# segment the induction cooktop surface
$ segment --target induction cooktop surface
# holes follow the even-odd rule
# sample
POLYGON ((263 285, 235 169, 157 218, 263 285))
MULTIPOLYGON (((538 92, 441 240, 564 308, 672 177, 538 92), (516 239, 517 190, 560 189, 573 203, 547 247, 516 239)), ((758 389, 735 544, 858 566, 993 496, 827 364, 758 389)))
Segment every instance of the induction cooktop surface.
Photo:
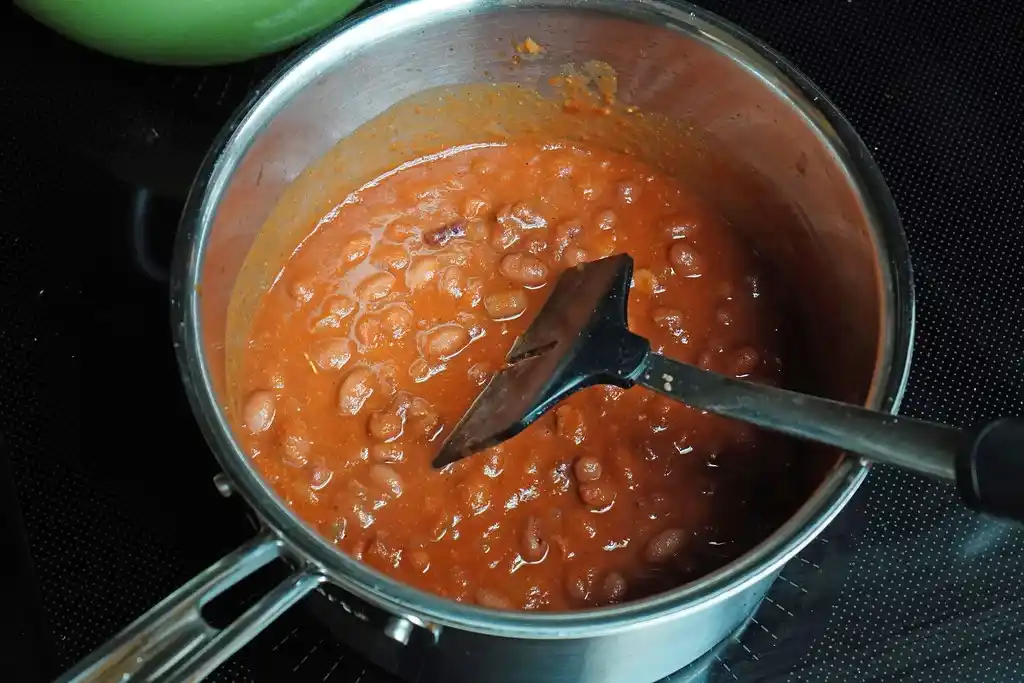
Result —
MULTIPOLYGON (((171 242, 189 182, 217 129, 282 55, 226 67, 191 70, 134 65, 103 57, 58 38, 9 6, 4 11, 6 67, 0 75, 0 248, 0 528, 11 576, 3 585, 4 665, 25 680, 51 680, 212 561, 252 535, 252 523, 242 503, 219 495, 211 480, 218 471, 186 402, 171 349, 167 289, 171 242)), ((790 58, 828 93, 864 138, 889 182, 907 229, 918 293, 917 337, 904 414, 962 425, 1024 412, 1024 109, 1024 7, 1010 0, 978 4, 860 0, 801 2, 706 0, 702 5, 736 22, 790 58)), ((826 532, 788 565, 747 628, 686 676, 722 681, 1024 681, 1024 531, 963 510, 950 487, 878 466, 852 504, 826 532)), ((301 603, 216 671, 214 681, 385 681, 391 678, 348 648, 301 603)))

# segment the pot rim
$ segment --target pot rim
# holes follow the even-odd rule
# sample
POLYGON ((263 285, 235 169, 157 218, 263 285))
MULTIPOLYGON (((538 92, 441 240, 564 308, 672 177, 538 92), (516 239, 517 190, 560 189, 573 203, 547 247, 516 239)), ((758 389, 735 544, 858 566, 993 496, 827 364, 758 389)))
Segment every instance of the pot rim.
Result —
POLYGON ((233 173, 261 129, 306 85, 352 46, 326 54, 324 48, 336 43, 370 44, 376 35, 409 25, 430 25, 476 12, 513 11, 519 8, 585 9, 639 21, 658 22, 688 34, 732 58, 796 108, 812 130, 823 139, 837 158, 866 210, 874 244, 884 300, 880 346, 867 406, 896 413, 909 377, 915 319, 914 291, 907 243, 895 203, 865 144, 825 94, 783 57, 756 38, 714 14, 684 2, 593 0, 581 3, 570 0, 448 0, 413 0, 402 3, 388 3, 359 13, 316 38, 276 68, 235 113, 208 152, 187 199, 176 240, 171 287, 171 314, 175 349, 189 401, 208 442, 225 473, 265 524, 284 541, 295 559, 361 599, 414 622, 454 627, 484 634, 538 639, 591 637, 616 632, 705 609, 769 577, 812 541, 844 507, 869 473, 866 462, 845 456, 807 501, 779 529, 741 557, 698 580, 659 595, 619 605, 570 612, 542 613, 496 611, 457 603, 398 582, 349 557, 302 522, 259 475, 233 439, 225 415, 215 396, 203 350, 198 291, 206 242, 219 201, 233 173))

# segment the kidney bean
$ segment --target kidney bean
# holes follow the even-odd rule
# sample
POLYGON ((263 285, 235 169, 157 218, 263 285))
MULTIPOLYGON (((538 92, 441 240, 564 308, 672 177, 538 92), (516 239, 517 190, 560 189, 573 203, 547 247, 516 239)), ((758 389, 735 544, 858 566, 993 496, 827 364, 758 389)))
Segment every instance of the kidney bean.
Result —
POLYGON ((596 509, 603 509, 613 504, 616 498, 616 493, 614 487, 609 482, 603 481, 580 482, 577 488, 580 499, 588 506, 596 509))
POLYGON ((548 249, 548 241, 541 237, 539 238, 532 238, 523 243, 523 249, 525 252, 535 256, 542 254, 548 249))
POLYGON ((306 431, 303 425, 297 423, 285 430, 284 436, 281 440, 282 462, 293 467, 303 467, 308 465, 311 445, 306 435, 306 431))
POLYGON ((704 261, 701 255, 692 247, 682 242, 676 242, 670 247, 669 254, 669 260, 672 265, 674 272, 688 278, 693 278, 700 277, 704 269, 704 261))
POLYGON ((642 193, 642 187, 638 181, 631 179, 620 181, 616 186, 616 193, 621 202, 628 205, 633 203, 638 200, 642 193))
POLYGON ((410 423, 410 428, 426 437, 431 438, 436 435, 440 426, 440 417, 437 411, 424 399, 417 397, 412 399, 407 413, 410 423))
POLYGON ((488 202, 484 199, 476 196, 467 197, 463 205, 462 216, 467 219, 472 219, 484 215, 489 210, 490 206, 488 202))
POLYGON ((380 242, 373 249, 370 256, 370 261, 376 267, 390 271, 402 271, 409 265, 410 257, 408 252, 405 247, 397 244, 392 244, 385 242, 380 242))
POLYGON ((385 239, 394 242, 401 243, 419 235, 419 229, 404 218, 400 218, 393 221, 386 226, 383 232, 385 239))
POLYGON ((340 370, 348 363, 351 358, 353 350, 353 344, 350 339, 338 338, 315 340, 311 349, 310 358, 316 366, 325 371, 340 370))
POLYGON ((578 238, 582 233, 583 227, 581 222, 577 219, 570 219, 557 225, 554 230, 552 253, 556 261, 560 261, 564 259, 565 252, 571 246, 576 246, 576 242, 578 238))
POLYGON ((346 538, 348 527, 348 520, 344 517, 339 517, 327 525, 326 529, 321 529, 325 536, 332 542, 337 544, 346 538))
POLYGON ((577 219, 572 219, 558 224, 555 228, 555 238, 557 242, 563 245, 567 245, 575 240, 582 234, 583 228, 581 221, 577 219))
POLYGON ((735 307, 727 304, 724 304, 716 310, 715 317, 717 323, 723 326, 728 327, 732 325, 735 321, 735 307))
POLYGON ((499 210, 497 217, 499 224, 506 225, 510 225, 520 230, 527 231, 547 227, 547 221, 535 210, 522 202, 518 202, 510 206, 506 206, 499 210))
POLYGON ((669 559, 682 549, 686 541, 686 534, 684 530, 677 528, 669 528, 657 534, 648 541, 644 549, 644 560, 653 563, 659 563, 669 559))
POLYGON ((597 530, 592 521, 592 515, 588 514, 579 514, 571 518, 571 522, 574 528, 574 533, 586 538, 591 539, 595 538, 597 534, 597 530))
POLYGON ((573 482, 570 473, 571 468, 569 464, 564 462, 559 464, 550 470, 551 491, 557 494, 567 493, 573 487, 573 482))
POLYGON ((585 579, 585 575, 573 572, 567 577, 565 585, 567 594, 572 598, 579 602, 584 602, 589 598, 590 590, 585 579))
POLYGON ((593 588, 593 584, 597 574, 596 568, 592 567, 585 567, 570 571, 566 579, 566 591, 569 596, 579 602, 588 602, 591 598, 593 588))
POLYGON ((502 251, 506 251, 518 242, 520 238, 520 233, 518 228, 511 222, 503 223, 498 223, 492 229, 490 239, 490 244, 495 250, 502 251))
POLYGON ((409 367, 408 374, 412 377, 414 382, 419 383, 425 382, 433 376, 434 370, 428 362, 422 358, 418 358, 413 360, 409 367))
POLYGON ((489 485, 486 481, 480 480, 468 480, 461 483, 458 487, 464 504, 468 507, 472 515, 478 515, 484 513, 490 508, 492 500, 492 493, 489 485))
POLYGON ((471 342, 470 332, 460 325, 449 323, 441 325, 426 333, 423 342, 423 346, 426 356, 434 360, 447 360, 455 356, 471 342))
POLYGON ((454 239, 466 237, 468 225, 467 219, 461 218, 426 233, 422 236, 425 245, 436 248, 445 246, 454 239))
POLYGON ((354 416, 359 413, 366 402, 378 387, 377 379, 372 370, 366 366, 359 366, 352 369, 342 382, 339 389, 338 398, 338 405, 341 413, 354 416))
POLYGON ((325 463, 321 462, 313 466, 310 472, 310 481, 309 488, 315 491, 319 491, 329 484, 333 477, 333 472, 325 463))
POLYGON ((399 474, 391 467, 385 464, 375 464, 370 467, 369 474, 370 480, 396 497, 401 497, 403 490, 403 483, 399 474))
POLYGON ((699 226, 692 217, 684 216, 670 216, 659 223, 660 228, 669 239, 678 240, 690 237, 698 231, 699 226))
MULTIPOLYGON (((554 165, 555 177, 560 178, 571 178, 577 170, 570 158, 557 159, 554 165)), ((540 54, 543 49, 531 39, 527 39, 526 44, 529 54, 540 54)))
POLYGON ((640 498, 636 501, 637 511, 641 517, 654 521, 663 517, 671 511, 671 500, 665 495, 657 492, 640 498))
POLYGON ((405 458, 404 451, 401 446, 393 443, 380 443, 369 446, 369 457, 371 461, 383 464, 391 464, 403 462, 405 458))
POLYGON ((383 343, 384 337, 384 331, 383 324, 379 316, 372 314, 368 314, 360 318, 355 327, 355 337, 360 346, 365 349, 373 349, 378 347, 383 343))
POLYGON ((466 284, 463 272, 458 266, 448 266, 442 273, 438 281, 439 289, 453 298, 458 299, 462 297, 465 291, 466 284))
POLYGON ((476 254, 476 250, 473 246, 465 244, 455 244, 448 248, 435 253, 442 268, 443 269, 451 266, 464 267, 469 265, 476 254))
POLYGON ((397 392, 387 408, 376 411, 371 415, 368 424, 368 433, 377 440, 385 443, 396 440, 403 433, 407 412, 412 400, 411 395, 403 391, 397 392))
POLYGON ((379 387, 385 394, 390 395, 394 394, 397 389, 398 384, 399 366, 392 360, 386 360, 376 367, 376 376, 378 380, 379 387))
POLYGON ((601 478, 602 472, 602 467, 600 459, 592 455, 585 455, 576 459, 573 466, 574 473, 578 481, 583 482, 588 482, 595 481, 601 478))
POLYGON ((575 267, 590 260, 589 253, 581 247, 574 245, 570 245, 562 252, 562 262, 569 268, 575 267))
POLYGON ((618 223, 618 216, 612 209, 607 209, 599 212, 595 217, 595 222, 598 228, 603 231, 614 230, 618 223))
POLYGON ((357 297, 362 301, 369 302, 379 301, 387 296, 393 288, 396 280, 394 275, 387 271, 380 271, 364 279, 356 288, 357 297))
POLYGON ((481 218, 472 218, 468 220, 466 231, 466 238, 473 242, 484 242, 488 241, 492 233, 492 228, 488 221, 481 218))
POLYGON ((350 237, 341 247, 340 252, 344 264, 351 266, 363 261, 369 253, 372 245, 372 238, 370 234, 366 232, 358 232, 350 237))
POLYGON ((402 555, 402 548, 387 532, 381 531, 377 531, 367 549, 365 554, 366 560, 372 563, 378 563, 393 569, 398 568, 402 555))
POLYGON ((389 410, 379 410, 373 412, 369 419, 367 428, 370 436, 378 441, 386 443, 398 439, 401 435, 403 431, 405 419, 404 414, 396 413, 389 410))
POLYGON ((652 320, 660 327, 667 330, 671 335, 684 341, 688 341, 683 321, 683 313, 677 309, 662 307, 656 307, 652 312, 652 320))
POLYGON ((413 569, 415 571, 422 574, 427 572, 429 570, 431 562, 429 554, 426 550, 422 549, 411 550, 408 556, 410 565, 413 569))
POLYGON ((345 318, 357 309, 357 303, 350 297, 345 295, 335 295, 328 299, 325 307, 328 313, 341 319, 345 318))
POLYGON ((355 528, 355 525, 350 525, 347 539, 340 546, 342 550, 358 561, 363 561, 369 558, 369 551, 373 540, 365 530, 367 527, 363 527, 355 528))
POLYGON ((491 448, 484 452, 481 456, 484 461, 483 474, 489 478, 495 478, 501 475, 505 466, 504 453, 500 445, 491 448))
POLYGON ((739 349, 732 354, 732 374, 738 377, 746 376, 756 370, 761 361, 760 354, 752 347, 746 346, 739 349))
POLYGON ((715 371, 718 365, 720 354, 710 350, 704 350, 699 355, 697 361, 697 366, 702 369, 715 371))
POLYGON ((314 330, 335 329, 341 327, 341 322, 355 310, 357 306, 355 302, 349 297, 342 295, 329 297, 322 308, 321 317, 314 325, 314 330))
POLYGON ((414 315, 410 308, 404 304, 391 304, 381 309, 378 316, 386 336, 392 340, 399 340, 403 338, 412 330, 414 323, 414 315))
POLYGON ((628 589, 628 585, 623 575, 618 572, 612 571, 606 575, 602 584, 602 598, 608 603, 616 603, 621 601, 625 596, 628 589))
POLYGON ((513 609, 512 603, 504 596, 494 590, 483 588, 476 590, 475 600, 481 606, 492 609, 505 610, 509 610, 513 609))
POLYGON ((431 255, 415 257, 406 272, 406 283, 409 289, 414 291, 433 281, 436 277, 441 267, 438 257, 431 255))
POLYGON ((625 394, 625 390, 619 387, 608 385, 604 385, 602 388, 602 402, 609 404, 613 404, 621 398, 625 394))
POLYGON ((497 167, 495 161, 489 158, 482 156, 478 156, 473 158, 469 165, 469 169, 471 173, 481 175, 488 175, 494 172, 497 167))
POLYGON ((477 363, 468 368, 467 375, 472 382, 478 386, 484 385, 492 376, 493 372, 489 365, 485 363, 477 363))
POLYGON ((609 458, 613 472, 617 480, 624 483, 629 490, 634 490, 636 486, 636 475, 634 471, 635 465, 637 458, 630 450, 623 446, 616 446, 612 451, 609 458))
POLYGON ((533 255, 520 253, 504 255, 499 264, 499 271, 506 277, 516 283, 531 288, 539 287, 546 283, 549 275, 549 269, 543 261, 533 255))
POLYGON ((350 538, 353 531, 364 530, 372 527, 376 520, 371 503, 367 494, 360 495, 350 490, 346 490, 340 493, 335 499, 338 510, 344 511, 355 524, 356 529, 349 525, 350 538))
POLYGON ((639 269, 634 272, 632 286, 640 292, 647 295, 652 295, 664 291, 664 287, 660 283, 654 273, 648 269, 639 269))
POLYGON ((307 303, 315 296, 315 290, 311 284, 304 282, 298 282, 292 284, 289 289, 289 295, 300 305, 307 303))
POLYGON ((540 520, 534 516, 529 516, 525 522, 520 540, 520 554, 525 561, 529 563, 538 563, 545 559, 549 550, 549 546, 542 536, 540 525, 540 520))
POLYGON ((258 391, 251 393, 243 405, 243 423, 251 434, 259 434, 269 429, 274 419, 276 407, 274 395, 268 391, 258 391))
POLYGON ((586 249, 589 254, 593 254, 597 258, 604 258, 614 254, 616 250, 617 238, 616 233, 612 231, 602 231, 585 236, 581 241, 582 246, 586 249))
POLYGON ((520 316, 526 309, 528 302, 526 290, 519 288, 515 288, 489 294, 483 300, 484 307, 489 316, 496 321, 505 321, 514 319, 520 316))
POLYGON ((572 405, 563 404, 555 409, 555 415, 556 429, 559 435, 576 445, 581 445, 586 438, 587 430, 586 425, 581 412, 572 405))
POLYGON ((603 192, 605 187, 605 183, 598 179, 591 178, 584 176, 583 178, 574 180, 573 184, 573 188, 576 193, 580 195, 583 200, 590 201, 603 192))

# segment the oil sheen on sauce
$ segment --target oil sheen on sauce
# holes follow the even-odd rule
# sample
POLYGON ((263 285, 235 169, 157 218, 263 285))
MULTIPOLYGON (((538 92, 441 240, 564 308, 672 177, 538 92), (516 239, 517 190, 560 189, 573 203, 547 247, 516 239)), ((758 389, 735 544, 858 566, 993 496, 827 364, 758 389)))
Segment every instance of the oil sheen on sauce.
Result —
POLYGON ((749 533, 750 502, 765 493, 758 461, 779 458, 788 445, 747 426, 700 413, 641 389, 592 388, 573 396, 515 439, 438 472, 429 465, 439 446, 544 302, 559 272, 582 262, 627 251, 637 263, 629 304, 629 326, 662 354, 728 374, 777 383, 781 371, 775 303, 759 272, 756 255, 735 232, 677 181, 628 156, 551 140, 525 140, 457 148, 401 166, 346 198, 312 231, 259 302, 242 362, 244 404, 236 430, 257 467, 299 516, 350 555, 403 582, 452 599, 500 609, 564 610, 610 604, 666 590, 719 567, 761 539, 749 533))

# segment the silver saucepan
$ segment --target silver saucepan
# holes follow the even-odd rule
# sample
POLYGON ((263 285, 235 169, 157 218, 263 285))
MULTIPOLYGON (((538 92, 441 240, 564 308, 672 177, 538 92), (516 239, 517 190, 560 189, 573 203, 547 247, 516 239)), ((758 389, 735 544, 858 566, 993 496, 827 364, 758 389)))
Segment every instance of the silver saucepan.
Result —
POLYGON ((385 616, 381 631, 401 643, 426 640, 434 674, 445 681, 588 681, 654 681, 701 657, 749 618, 782 568, 840 512, 868 473, 863 461, 825 453, 819 486, 783 526, 739 559, 700 580, 648 599, 593 610, 543 614, 495 611, 457 603, 405 586, 350 558, 301 522, 262 479, 234 440, 226 418, 223 373, 228 302, 244 258, 289 182, 343 138, 397 102, 429 87, 489 81, 537 83, 552 65, 601 59, 618 71, 620 99, 643 109, 686 121, 708 142, 713 172, 694 174, 715 180, 699 190, 752 241, 792 292, 792 325, 804 335, 801 356, 809 382, 802 390, 895 412, 908 374, 914 320, 911 275, 905 238, 891 197, 865 146, 838 111, 812 83, 758 40, 697 7, 644 0, 416 0, 371 10, 326 34, 277 69, 228 124, 198 174, 181 223, 172 288, 174 341, 191 404, 229 484, 257 512, 263 527, 253 540, 229 554, 159 604, 64 677, 66 681, 192 681, 202 678, 308 592, 326 586, 385 616), (295 571, 225 629, 213 628, 199 613, 204 603, 276 558, 288 561, 295 571), (510 60, 510 43, 530 36, 547 49, 544 62, 510 60))

